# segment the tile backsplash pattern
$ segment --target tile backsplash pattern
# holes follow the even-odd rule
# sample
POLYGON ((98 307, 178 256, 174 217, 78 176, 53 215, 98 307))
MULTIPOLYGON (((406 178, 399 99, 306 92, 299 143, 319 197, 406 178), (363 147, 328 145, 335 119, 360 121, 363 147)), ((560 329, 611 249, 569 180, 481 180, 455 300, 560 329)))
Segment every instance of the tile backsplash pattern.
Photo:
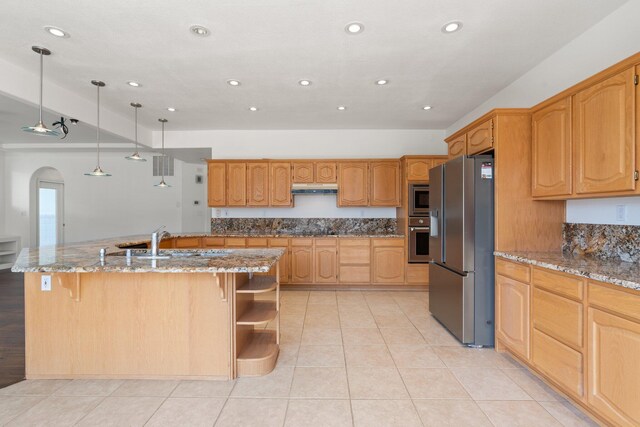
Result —
POLYGON ((570 253, 581 255, 586 255, 604 259, 620 260, 630 262, 640 262, 640 226, 624 225, 612 225, 569 223, 565 223, 563 227, 563 251, 570 253))
POLYGON ((397 220, 390 218, 211 218, 211 234, 255 234, 259 235, 278 234, 311 235, 372 235, 376 234, 389 235, 397 233, 397 220))

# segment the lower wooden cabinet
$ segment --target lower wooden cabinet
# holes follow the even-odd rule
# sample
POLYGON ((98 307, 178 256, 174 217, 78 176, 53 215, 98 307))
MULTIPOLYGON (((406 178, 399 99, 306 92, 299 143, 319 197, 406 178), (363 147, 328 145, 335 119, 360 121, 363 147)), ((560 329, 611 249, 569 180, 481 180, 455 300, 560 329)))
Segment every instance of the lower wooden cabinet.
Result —
POLYGON ((533 329, 532 338, 532 361, 533 365, 555 382, 567 393, 581 399, 584 394, 584 362, 582 353, 568 346, 556 339, 542 332, 537 329, 533 329))
POLYGON ((371 239, 361 238, 359 239, 339 239, 339 282, 347 284, 363 284, 370 283, 371 279, 371 239))
POLYGON ((290 274, 291 283, 313 283, 314 272, 313 245, 313 239, 291 239, 291 261, 291 276, 290 274))
POLYGON ((315 239, 314 256, 315 265, 314 272, 314 283, 337 283, 338 279, 337 252, 337 244, 336 239, 326 239, 328 240, 315 239))
POLYGON ((374 239, 372 242, 372 263, 373 267, 372 276, 372 282, 378 284, 401 284, 405 282, 405 266, 404 239, 374 239))
POLYGON ((269 238, 268 241, 268 247, 273 248, 280 248, 284 249, 284 253, 279 262, 279 274, 280 284, 284 284, 289 283, 290 262, 289 245, 289 238, 269 238))
POLYGON ((529 324, 530 320, 529 311, 529 285, 500 275, 496 275, 496 310, 495 314, 496 328, 496 335, 501 341, 503 345, 526 359, 530 358, 529 329, 529 324))

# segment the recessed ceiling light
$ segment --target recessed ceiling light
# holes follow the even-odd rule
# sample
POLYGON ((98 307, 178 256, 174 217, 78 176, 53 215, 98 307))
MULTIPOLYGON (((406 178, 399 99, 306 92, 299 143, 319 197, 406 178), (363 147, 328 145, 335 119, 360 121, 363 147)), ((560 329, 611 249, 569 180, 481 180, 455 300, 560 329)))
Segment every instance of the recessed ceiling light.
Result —
POLYGON ((141 87, 141 84, 135 81, 127 81, 127 83, 129 86, 136 87, 141 87))
POLYGON ((421 108, 424 110, 428 110, 432 109, 432 107, 428 105, 426 105, 421 108))
POLYGON ((241 84, 240 81, 233 79, 229 79, 231 80, 227 80, 227 83, 232 86, 239 86, 241 84))
POLYGON ((442 32, 445 33, 452 33, 460 30, 463 26, 462 22, 458 21, 453 21, 446 23, 442 28, 442 32))
POLYGON ((345 30, 348 34, 352 34, 353 35, 361 33, 364 29, 364 25, 362 23, 358 22, 351 22, 346 25, 345 30))
POLYGON ((337 110, 342 111, 346 110, 347 107, 345 106, 339 106, 338 105, 337 110))
POLYGON ((199 25, 194 25, 190 27, 190 29, 191 33, 198 36, 203 37, 207 37, 210 33, 210 32, 206 27, 199 25))
POLYGON ((381 79, 376 81, 376 85, 386 85, 389 81, 386 79, 381 79))
POLYGON ((304 86, 308 86, 312 84, 313 83, 309 80, 303 80, 305 79, 298 81, 299 85, 304 86))
POLYGON ((49 26, 45 26, 44 29, 49 33, 54 36, 62 38, 69 38, 70 36, 68 33, 61 29, 57 27, 49 26))
POLYGON ((250 107, 249 106, 249 110, 253 112, 258 111, 258 108, 254 106, 250 107))
POLYGON ((170 112, 174 112, 178 110, 177 109, 173 107, 169 107, 166 109, 170 112))

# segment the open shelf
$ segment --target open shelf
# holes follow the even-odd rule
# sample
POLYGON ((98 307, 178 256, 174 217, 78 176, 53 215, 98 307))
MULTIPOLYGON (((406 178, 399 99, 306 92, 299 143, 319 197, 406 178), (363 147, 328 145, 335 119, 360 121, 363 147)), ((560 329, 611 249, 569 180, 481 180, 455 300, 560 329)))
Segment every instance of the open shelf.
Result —
POLYGON ((243 314, 238 317, 236 324, 239 325, 257 325, 266 324, 274 319, 277 316, 276 301, 252 301, 243 314))
POLYGON ((278 283, 275 276, 254 276, 240 288, 235 291, 238 293, 249 293, 254 294, 270 292, 276 290, 278 283))
POLYGON ((256 330, 249 333, 243 347, 239 352, 237 359, 237 372, 239 376, 253 376, 264 375, 272 371, 275 365, 279 351, 279 346, 277 343, 277 332, 273 330, 256 330))

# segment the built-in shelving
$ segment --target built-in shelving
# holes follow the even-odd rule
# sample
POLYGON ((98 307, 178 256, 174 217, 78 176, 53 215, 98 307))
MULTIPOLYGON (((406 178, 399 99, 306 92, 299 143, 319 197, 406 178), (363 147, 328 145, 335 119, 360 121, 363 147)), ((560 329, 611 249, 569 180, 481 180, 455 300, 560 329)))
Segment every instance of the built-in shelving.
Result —
POLYGON ((253 330, 247 337, 243 347, 238 356, 237 361, 237 369, 240 376, 252 376, 263 375, 271 371, 275 365, 279 352, 279 348, 277 336, 278 331, 270 330, 253 330))
POLYGON ((250 293, 254 294, 270 292, 275 291, 278 286, 278 282, 275 276, 268 275, 266 276, 254 276, 239 288, 235 291, 238 293, 250 293))
POLYGON ((266 324, 275 319, 278 313, 275 301, 253 301, 248 306, 244 312, 237 318, 237 325, 252 325, 257 326, 266 324))
POLYGON ((0 270, 11 268, 15 262, 20 248, 20 243, 21 239, 17 236, 0 236, 0 270))

